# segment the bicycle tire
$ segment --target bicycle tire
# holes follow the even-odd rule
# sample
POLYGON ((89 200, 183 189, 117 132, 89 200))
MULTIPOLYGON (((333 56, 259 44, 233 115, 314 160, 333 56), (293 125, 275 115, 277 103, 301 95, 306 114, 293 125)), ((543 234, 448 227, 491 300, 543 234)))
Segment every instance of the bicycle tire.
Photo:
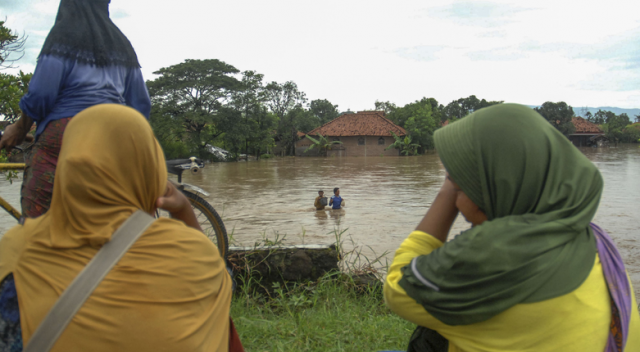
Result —
POLYGON ((205 200, 196 194, 186 190, 182 190, 183 194, 188 198, 196 214, 196 217, 205 235, 218 247, 221 257, 226 260, 229 249, 229 242, 225 226, 221 218, 214 208, 205 200))

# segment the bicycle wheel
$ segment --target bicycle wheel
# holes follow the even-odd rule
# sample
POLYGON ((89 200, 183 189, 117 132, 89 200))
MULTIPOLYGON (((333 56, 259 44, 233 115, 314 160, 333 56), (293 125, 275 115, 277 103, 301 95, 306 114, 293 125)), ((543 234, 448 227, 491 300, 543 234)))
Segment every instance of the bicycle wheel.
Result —
MULTIPOLYGON (((197 219, 204 233, 218 248, 222 258, 226 260, 228 253, 229 244, 226 229, 221 218, 212 206, 205 200, 198 195, 182 189, 183 193, 190 201, 197 219)), ((166 211, 159 210, 156 216, 161 216, 168 217, 169 215, 166 211)))
POLYGON ((226 229, 220 216, 208 202, 196 194, 183 190, 183 193, 190 201, 194 210, 196 217, 204 233, 218 248, 222 257, 225 259, 228 253, 229 244, 226 229))

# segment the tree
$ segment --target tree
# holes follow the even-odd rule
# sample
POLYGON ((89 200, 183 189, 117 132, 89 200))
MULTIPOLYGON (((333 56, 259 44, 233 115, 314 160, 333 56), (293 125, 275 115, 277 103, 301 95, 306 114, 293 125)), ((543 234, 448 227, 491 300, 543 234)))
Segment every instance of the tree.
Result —
POLYGON ((443 109, 442 114, 442 121, 454 121, 462 118, 477 110, 494 105, 503 103, 503 101, 488 101, 484 99, 480 100, 474 95, 471 96, 452 101, 443 109))
POLYGON ((232 101, 231 105, 239 112, 239 123, 231 124, 232 128, 225 132, 224 140, 226 145, 230 146, 229 149, 237 152, 240 147, 244 147, 245 154, 252 152, 259 158, 262 153, 267 151, 275 144, 273 132, 277 127, 278 117, 269 112, 264 104, 267 99, 264 86, 262 82, 264 76, 253 71, 244 71, 242 79, 242 89, 233 93, 232 101))
POLYGON ((395 110, 399 109, 398 108, 395 104, 388 101, 384 102, 383 102, 376 100, 375 105, 375 110, 378 111, 384 111, 386 115, 392 114, 395 110))
POLYGON ((389 114, 388 118, 398 125, 404 128, 411 137, 414 142, 417 143, 422 151, 433 148, 433 134, 440 124, 440 120, 435 116, 440 116, 433 113, 433 104, 438 105, 434 98, 424 98, 419 101, 405 105, 404 107, 396 109, 393 113, 389 114))
POLYGON ((640 123, 640 114, 636 115, 635 114, 636 123, 640 123))
POLYGON ((283 143, 285 150, 289 150, 290 155, 295 155, 295 143, 297 140, 297 124, 294 120, 298 117, 300 117, 303 110, 302 106, 307 101, 305 93, 299 91, 297 85, 291 81, 280 84, 273 82, 269 83, 265 88, 265 103, 269 108, 279 119, 278 133, 283 143))
POLYGON ((26 74, 21 71, 16 75, 0 73, 0 115, 7 121, 13 123, 18 119, 21 112, 19 105, 20 100, 23 95, 27 93, 30 80, 32 76, 32 73, 26 74))
POLYGON ((151 118, 157 121, 161 120, 172 119, 182 127, 177 132, 186 134, 190 149, 202 157, 206 156, 206 145, 211 144, 229 128, 229 124, 236 123, 234 110, 227 106, 234 93, 244 88, 241 82, 233 76, 240 72, 233 66, 216 59, 202 60, 193 60, 189 59, 182 63, 158 70, 153 73, 160 76, 154 80, 147 83, 152 102, 157 107, 152 113, 161 114, 162 118, 151 118))
POLYGON ((5 21, 0 21, 0 69, 13 67, 12 64, 23 57, 23 52, 27 37, 23 35, 21 36, 10 30, 9 28, 5 27, 5 21), (13 54, 19 54, 19 57, 9 58, 13 54))
POLYGON ((331 150, 333 145, 338 144, 342 144, 342 141, 330 141, 325 137, 318 133, 318 139, 313 138, 309 135, 306 136, 312 143, 309 148, 305 152, 305 153, 309 151, 314 149, 314 148, 319 150, 319 154, 326 157, 329 150, 331 150))
POLYGON ((626 141, 624 137, 624 131, 627 126, 631 123, 630 119, 626 113, 623 113, 619 115, 614 115, 616 114, 607 110, 608 115, 605 123, 602 127, 606 133, 607 137, 615 141, 626 141))
POLYGON ((584 114, 584 117, 587 121, 592 122, 593 122, 594 118, 592 113, 588 111, 584 114))
POLYGON ((331 121, 339 116, 338 105, 334 105, 325 99, 318 99, 310 102, 309 109, 312 114, 318 119, 320 124, 322 125, 331 121))
POLYGON ((574 113, 572 107, 563 102, 554 103, 552 102, 546 102, 540 107, 534 109, 565 136, 571 134, 575 131, 575 127, 572 122, 572 118, 574 117, 574 113))
POLYGON ((394 143, 393 143, 384 149, 387 150, 394 148, 399 149, 401 154, 404 154, 405 156, 412 155, 416 155, 418 149, 421 145, 412 142, 412 138, 410 136, 406 136, 403 138, 398 136, 393 132, 391 132, 394 138, 394 143))
POLYGON ((594 114, 592 121, 593 119, 593 123, 600 125, 607 123, 610 119, 616 116, 614 112, 609 111, 599 110, 594 114))

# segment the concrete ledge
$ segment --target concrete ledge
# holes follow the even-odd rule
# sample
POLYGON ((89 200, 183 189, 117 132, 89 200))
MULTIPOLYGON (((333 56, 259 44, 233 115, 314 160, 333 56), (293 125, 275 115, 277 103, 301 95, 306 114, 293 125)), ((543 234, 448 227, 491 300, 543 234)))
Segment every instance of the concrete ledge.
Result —
POLYGON ((274 283, 301 282, 318 279, 328 272, 339 270, 338 265, 340 258, 336 245, 300 245, 296 246, 275 246, 253 247, 229 247, 229 258, 238 287, 250 282, 252 286, 256 285, 269 292, 274 283))

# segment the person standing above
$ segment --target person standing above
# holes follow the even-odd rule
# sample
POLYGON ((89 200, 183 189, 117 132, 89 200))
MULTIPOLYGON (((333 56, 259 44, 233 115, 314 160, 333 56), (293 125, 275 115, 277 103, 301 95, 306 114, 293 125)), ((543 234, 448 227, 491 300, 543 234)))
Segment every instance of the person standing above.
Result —
POLYGON ((318 197, 316 197, 314 204, 316 210, 324 210, 324 209, 327 204, 327 200, 325 196, 324 198, 324 192, 321 190, 319 190, 318 193, 318 197))
POLYGON ((82 110, 95 105, 109 103, 127 105, 139 111, 145 118, 149 118, 151 103, 136 54, 130 42, 109 18, 109 0, 61 0, 55 23, 48 36, 39 55, 37 65, 27 93, 20 102, 21 118, 15 123, 7 127, 0 143, 0 148, 9 151, 15 146, 23 142, 32 125, 36 123, 36 143, 25 154, 26 165, 21 194, 21 203, 24 217, 38 217, 49 209, 54 181, 54 176, 64 130, 70 119, 82 110))
POLYGON ((329 205, 331 205, 333 210, 334 209, 341 209, 345 204, 345 200, 341 197, 340 196, 340 192, 339 188, 335 187, 333 191, 334 192, 334 196, 332 196, 329 202, 329 205))

